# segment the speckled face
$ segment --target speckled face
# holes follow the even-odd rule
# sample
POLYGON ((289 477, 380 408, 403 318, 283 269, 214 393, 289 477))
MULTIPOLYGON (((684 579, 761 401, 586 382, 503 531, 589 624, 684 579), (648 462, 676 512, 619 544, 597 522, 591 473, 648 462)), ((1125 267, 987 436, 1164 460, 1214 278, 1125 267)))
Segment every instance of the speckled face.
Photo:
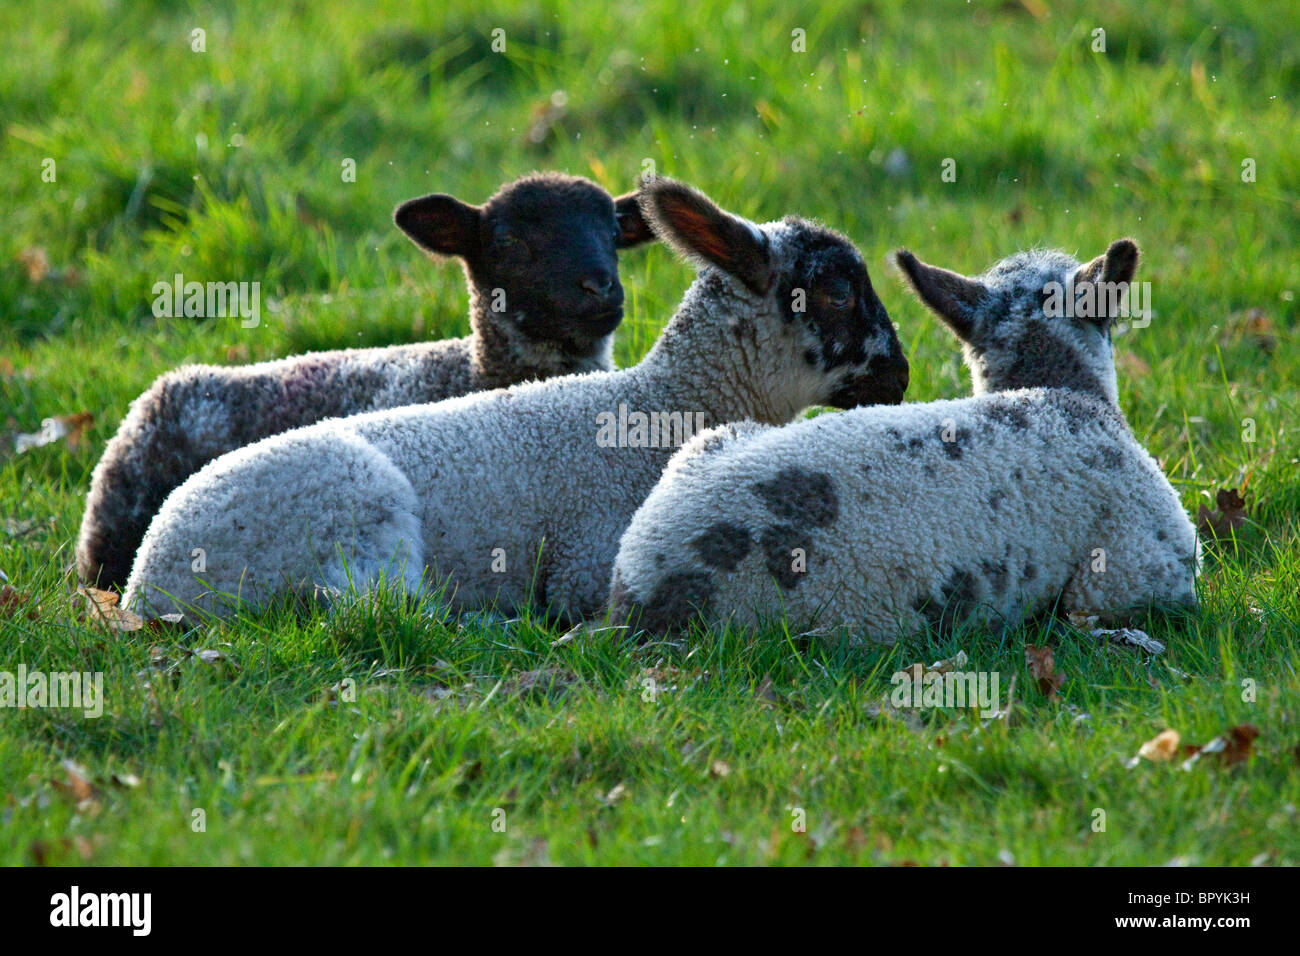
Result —
POLYGON ((974 326, 968 345, 968 363, 986 390, 1006 390, 1031 387, 1066 387, 1115 399, 1114 369, 1109 318, 1064 315, 1072 311, 1058 307, 1066 290, 1079 294, 1074 278, 1081 266, 1070 257, 1057 253, 1024 253, 1004 260, 979 279, 987 290, 987 297, 973 315, 974 326))
POLYGON ((823 402, 843 409, 866 404, 896 404, 902 401, 910 370, 889 315, 875 293, 860 253, 849 241, 827 229, 792 217, 782 221, 787 230, 780 240, 787 266, 777 280, 776 297, 784 321, 801 326, 804 341, 803 362, 826 374, 829 386, 823 402))
POLYGON ((396 222, 421 247, 442 254, 461 256, 479 295, 486 298, 488 310, 510 317, 524 335, 541 340, 578 344, 604 337, 615 330, 622 318, 624 293, 618 277, 617 251, 652 239, 633 195, 616 199, 587 179, 542 173, 510 183, 480 207, 468 206, 448 196, 432 196, 410 201, 397 209, 396 222))
POLYGON ((1024 252, 1003 260, 981 276, 970 278, 923 263, 905 251, 897 254, 898 265, 921 299, 947 323, 963 342, 966 360, 972 372, 975 393, 1035 387, 1064 387, 1118 402, 1110 329, 1114 317, 1107 310, 1081 307, 1087 296, 1099 303, 1103 294, 1099 281, 1117 285, 1130 283, 1136 270, 1138 248, 1128 239, 1114 242, 1106 254, 1083 266, 1067 254, 1048 251, 1024 252))

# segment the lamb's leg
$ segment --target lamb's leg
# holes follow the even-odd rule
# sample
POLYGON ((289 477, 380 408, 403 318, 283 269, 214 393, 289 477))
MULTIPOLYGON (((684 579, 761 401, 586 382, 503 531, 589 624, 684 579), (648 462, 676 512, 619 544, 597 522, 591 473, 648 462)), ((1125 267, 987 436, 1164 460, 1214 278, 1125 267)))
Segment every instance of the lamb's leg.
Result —
POLYGON ((1198 563, 1195 535, 1185 517, 1179 514, 1172 520, 1153 524, 1148 516, 1145 521, 1138 519, 1125 528, 1117 524, 1110 533, 1100 535, 1080 560, 1063 593, 1060 608, 1063 613, 1098 614, 1104 624, 1124 625, 1151 606, 1169 608, 1196 605, 1195 576, 1198 563))

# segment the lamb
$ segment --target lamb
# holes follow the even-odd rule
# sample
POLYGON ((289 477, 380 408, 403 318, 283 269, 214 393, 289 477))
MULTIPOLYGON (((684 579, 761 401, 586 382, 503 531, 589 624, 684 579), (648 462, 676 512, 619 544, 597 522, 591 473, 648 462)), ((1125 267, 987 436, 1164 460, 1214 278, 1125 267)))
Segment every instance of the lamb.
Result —
POLYGON ((148 530, 128 583, 123 604, 151 614, 179 610, 230 616, 239 599, 257 609, 286 589, 300 594, 316 587, 362 596, 383 577, 410 595, 443 582, 452 609, 537 607, 570 622, 602 607, 619 535, 673 452, 696 428, 739 419, 786 423, 810 405, 902 401, 909 369, 893 326, 875 294, 861 256, 848 239, 796 216, 758 225, 723 211, 691 187, 660 177, 643 185, 639 206, 659 238, 699 265, 699 274, 653 348, 638 365, 625 370, 554 379, 432 404, 329 421, 265 440, 216 460, 172 493, 148 530), (206 573, 192 571, 192 550, 204 549, 206 573))
POLYGON ((778 428, 756 424, 722 427, 698 436, 676 455, 623 534, 611 579, 609 621, 630 621, 652 635, 681 630, 690 622, 763 626, 785 615, 790 627, 835 641, 892 640, 929 627, 1016 622, 1054 607, 1116 619, 1149 605, 1194 605, 1199 554, 1194 528, 1160 467, 1132 435, 1119 408, 1110 332, 1114 309, 1045 308, 1052 295, 1073 289, 1081 304, 1111 289, 1127 290, 1137 267, 1138 248, 1122 239, 1086 266, 1059 252, 1019 253, 976 279, 925 264, 903 249, 895 259, 914 292, 958 335, 976 397, 887 408, 861 408, 778 428))
POLYGON ((471 334, 465 338, 392 347, 318 352, 243 367, 187 366, 163 375, 134 402, 94 472, 76 551, 79 577, 102 588, 121 587, 149 522, 169 493, 211 459, 260 439, 331 417, 433 401, 530 380, 612 368, 612 336, 622 317, 623 291, 618 280, 616 251, 653 239, 631 193, 615 200, 589 180, 552 173, 530 175, 507 185, 479 208, 440 193, 404 202, 395 212, 396 225, 427 253, 461 257, 469 286, 471 334))

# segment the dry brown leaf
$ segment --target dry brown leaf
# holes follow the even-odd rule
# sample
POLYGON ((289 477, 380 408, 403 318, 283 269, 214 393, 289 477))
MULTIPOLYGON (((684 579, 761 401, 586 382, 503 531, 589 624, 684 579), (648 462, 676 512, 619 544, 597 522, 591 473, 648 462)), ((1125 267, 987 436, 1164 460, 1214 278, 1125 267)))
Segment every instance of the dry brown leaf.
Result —
POLYGON ((135 631, 144 627, 144 620, 139 616, 118 606, 119 595, 115 592, 107 591, 84 585, 78 585, 77 592, 85 598, 90 609, 92 618, 112 629, 122 631, 135 631))
POLYGON ((75 805, 79 813, 96 814, 100 808, 101 792, 93 783, 88 772, 71 759, 64 759, 61 764, 65 779, 51 781, 56 791, 75 805))
POLYGON ((73 414, 43 419, 40 432, 19 434, 15 438, 15 452, 20 454, 30 449, 45 446, 65 437, 68 449, 75 449, 80 443, 86 430, 94 422, 94 417, 88 410, 73 414))
POLYGON ((1138 757, 1153 762, 1167 762, 1177 755, 1180 741, 1180 735, 1176 730, 1167 729, 1142 745, 1138 752, 1138 757))
POLYGON ((1249 758, 1253 749, 1253 742, 1261 735, 1257 726, 1252 724, 1243 724, 1232 727, 1227 734, 1227 746, 1223 752, 1221 759, 1224 765, 1230 766, 1243 762, 1249 758))
POLYGON ((1182 765, 1182 769, 1189 770, 1204 757, 1217 756, 1219 764, 1223 766, 1234 766, 1247 760, 1252 754, 1254 740, 1260 736, 1260 730, 1253 724, 1235 725, 1225 733, 1214 738, 1206 744, 1199 747, 1192 745, 1183 747, 1183 753, 1187 758, 1182 765))
POLYGON ((1066 675, 1055 671, 1054 652, 1048 645, 1039 646, 1030 644, 1025 649, 1026 665, 1040 692, 1050 698, 1054 697, 1064 682, 1066 675))
POLYGON ((965 668, 968 662, 968 657, 964 651, 958 651, 952 658, 939 660, 929 665, 917 663, 905 668, 903 672, 910 672, 912 683, 920 682, 925 674, 933 673, 944 674, 965 668))
POLYGON ((1216 494, 1217 511, 1212 511, 1203 504, 1198 507, 1198 530, 1204 540, 1221 540, 1228 539, 1246 523, 1245 508, 1246 502, 1236 489, 1220 489, 1216 494))
POLYGON ((8 584, 0 585, 0 616, 7 617, 13 617, 21 611, 28 620, 37 620, 36 608, 30 597, 18 591, 8 584))

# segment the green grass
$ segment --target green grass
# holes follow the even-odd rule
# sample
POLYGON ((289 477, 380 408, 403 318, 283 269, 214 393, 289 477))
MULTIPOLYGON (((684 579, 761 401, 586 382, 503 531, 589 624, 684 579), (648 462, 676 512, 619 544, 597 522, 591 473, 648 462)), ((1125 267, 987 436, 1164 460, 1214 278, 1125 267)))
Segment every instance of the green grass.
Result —
MULTIPOLYGON (((81 442, 0 455, 0 568, 29 605, 0 615, 0 670, 102 671, 108 703, 102 719, 56 710, 0 710, 0 863, 112 863, 903 863, 1228 864, 1300 862, 1300 677, 1300 508, 1297 321, 1300 142, 1300 15, 1287 0, 1176 3, 794 3, 757 13, 729 3, 604 5, 499 4, 471 17, 394 3, 64 3, 57 18, 32 1, 0 8, 0 170, 0 422, 5 447, 48 417, 90 410, 96 419, 81 442), (845 231, 861 246, 913 363, 912 401, 958 396, 969 388, 952 340, 883 266, 886 251, 904 244, 929 261, 972 273, 1018 249, 1043 244, 1091 257, 1121 234, 1138 238, 1156 312, 1150 327, 1119 338, 1121 399, 1132 423, 1193 511, 1224 486, 1247 489, 1249 523, 1206 562, 1199 615, 1148 625, 1170 648, 1155 660, 1098 645, 1062 626, 939 637, 853 652, 810 645, 782 632, 710 634, 628 653, 597 637, 566 643, 540 622, 458 624, 387 601, 327 618, 275 614, 181 634, 108 633, 84 618, 66 576, 91 469, 130 401, 159 373, 184 361, 245 362, 312 349, 464 334, 466 301, 459 269, 425 262, 388 220, 395 202, 431 190, 478 200, 529 168, 561 168, 625 191, 647 164, 701 186, 725 206, 763 220, 798 211, 845 231), (974 669, 1018 678, 1012 718, 988 723, 945 709, 912 721, 872 716, 893 671, 965 650, 974 669), (262 282, 264 322, 153 319, 150 287, 172 275, 262 282), (1199 744, 1243 722, 1260 728, 1252 758, 1236 766, 1126 763, 1143 742, 1168 727, 1199 744), (1042 697, 1025 669, 1023 643, 1051 643, 1066 680, 1057 699, 1042 697), (1245 310, 1262 309, 1277 345, 1265 350, 1241 325, 1245 310), (53 272, 33 282, 19 256, 42 247, 53 272), (567 95, 563 116, 529 134, 556 90, 567 95), (64 759, 84 767, 95 792, 69 787, 64 759), (180 648, 221 650, 227 659, 210 665, 180 648), (492 28, 506 29, 505 55, 487 49, 492 28), (189 50, 194 27, 206 29, 206 53, 189 50), (792 29, 805 29, 807 53, 791 52, 792 29), (1090 50, 1094 28, 1105 28, 1107 53, 1090 50), (355 701, 326 691, 350 678, 355 701), (956 160, 956 182, 940 179, 943 159, 956 160), (43 159, 56 161, 57 181, 42 181, 43 159), (1256 182, 1242 182, 1243 159, 1255 160, 1256 182), (643 700, 647 675, 668 689, 643 700)), ((690 279, 688 268, 654 247, 623 258, 630 310, 616 349, 623 365, 644 354, 690 279)))

